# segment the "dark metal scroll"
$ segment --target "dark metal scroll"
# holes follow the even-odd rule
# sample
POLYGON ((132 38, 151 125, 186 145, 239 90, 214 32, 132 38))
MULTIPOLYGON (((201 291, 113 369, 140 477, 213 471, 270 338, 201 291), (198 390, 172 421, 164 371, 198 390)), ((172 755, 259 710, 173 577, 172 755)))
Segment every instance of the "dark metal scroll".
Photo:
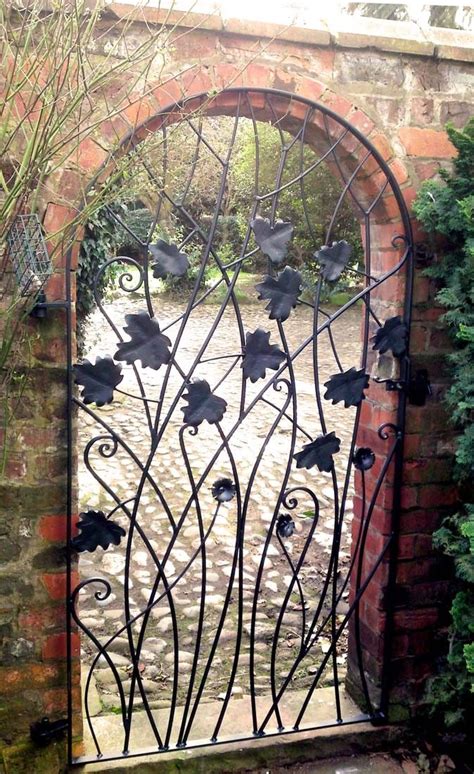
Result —
POLYGON ((405 398, 400 390, 396 422, 378 429, 376 450, 360 443, 361 407, 378 381, 376 357, 392 357, 400 384, 408 381, 407 339, 411 290, 411 237, 408 217, 395 180, 375 149, 357 130, 322 106, 279 92, 236 89, 233 122, 226 153, 215 150, 206 134, 206 100, 198 114, 186 114, 186 103, 181 106, 181 123, 196 143, 187 177, 178 199, 169 183, 168 137, 174 126, 162 124, 161 169, 143 143, 127 143, 156 200, 148 242, 140 241, 111 209, 109 218, 136 240, 145 255, 143 264, 126 256, 113 257, 99 270, 95 290, 99 312, 114 335, 113 351, 101 349, 72 369, 79 392, 70 395, 70 411, 91 428, 82 453, 84 474, 102 493, 100 502, 83 502, 70 550, 88 557, 81 565, 86 575, 70 594, 70 612, 89 658, 83 668, 85 732, 95 752, 71 761, 78 763, 292 732, 377 718, 385 706, 387 686, 375 693, 366 675, 360 621, 361 600, 376 573, 394 549, 395 529, 367 567, 366 550, 372 519, 390 467, 395 463, 394 525, 397 519, 405 398), (238 257, 224 259, 215 238, 241 121, 250 121, 254 127, 256 168, 253 201, 238 257), (342 185, 323 245, 316 243, 307 203, 309 173, 327 162, 342 185), (319 275, 311 285, 287 256, 295 230, 279 206, 282 191, 289 188, 300 198, 302 215, 315 248, 309 257, 319 265, 319 275), (186 203, 202 153, 213 153, 220 173, 211 221, 201 222, 186 203), (383 249, 391 255, 391 267, 382 271, 372 260, 372 230, 388 192, 398 201, 403 233, 395 232, 383 249), (280 131, 281 156, 272 190, 260 190, 257 122, 266 116, 280 131), (190 246, 200 243, 200 263, 186 300, 170 319, 152 283, 171 276, 186 277, 190 270, 190 246), (353 247, 338 236, 337 219, 342 203, 350 200, 362 225, 365 249, 363 269, 352 264, 353 247), (249 326, 240 291, 241 274, 255 256, 266 256, 267 272, 254 286, 260 324, 249 326), (363 711, 345 699, 344 682, 349 625, 353 639, 363 711), (120 313, 97 297, 100 275, 112 266, 119 267, 120 313), (324 291, 344 273, 358 278, 351 297, 337 308, 324 306, 324 291), (404 310, 394 310, 379 291, 399 272, 408 278, 404 310), (360 308, 362 332, 352 355, 339 345, 345 320, 360 308), (354 524, 350 559, 343 564, 341 548, 350 519, 354 481, 363 506, 354 524), (164 210, 171 211, 183 230, 180 243, 153 235, 164 210), (93 687, 99 675, 115 699, 114 712, 91 710, 93 687), (300 147, 300 170, 290 181, 284 177, 289 150, 300 147), (122 749, 110 748, 108 724, 113 721, 122 729, 122 749), (330 691, 333 715, 321 713, 318 690, 330 691), (107 624, 94 611, 94 602, 106 606, 115 604, 107 624), (291 109, 295 103, 305 106, 305 117, 295 126, 291 109), (317 540, 330 519, 333 526, 325 549, 317 540), (376 191, 365 184, 376 165, 379 176, 376 191), (233 730, 233 706, 239 701, 241 727, 233 730), (106 578, 99 575, 106 555, 114 555, 106 578), (317 156, 308 166, 303 150, 309 144, 317 156), (313 397, 303 390, 303 377, 309 373, 313 397), (215 296, 220 300, 210 313, 206 301, 215 296), (213 280, 203 283, 211 267, 213 280), (329 372, 321 359, 333 363, 329 372))

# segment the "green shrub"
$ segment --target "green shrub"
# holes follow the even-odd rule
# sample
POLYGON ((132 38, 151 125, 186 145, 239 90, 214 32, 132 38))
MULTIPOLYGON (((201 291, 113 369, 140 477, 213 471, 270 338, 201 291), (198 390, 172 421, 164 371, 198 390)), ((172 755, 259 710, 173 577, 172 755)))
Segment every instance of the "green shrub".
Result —
POLYGON ((462 132, 447 126, 448 135, 458 151, 452 174, 442 170, 440 182, 430 181, 422 187, 414 205, 415 214, 433 239, 441 239, 442 260, 429 270, 429 274, 438 280, 441 287, 436 299, 447 309, 443 319, 453 341, 454 351, 449 357, 452 382, 445 398, 454 424, 459 431, 455 454, 455 471, 463 504, 458 513, 446 519, 434 537, 435 544, 454 560, 457 588, 451 609, 452 622, 450 627, 448 651, 437 676, 430 682, 428 698, 432 714, 443 719, 446 731, 464 736, 474 720, 474 513, 473 482, 474 460, 474 427, 472 421, 474 413, 474 143, 474 119, 471 119, 462 132))

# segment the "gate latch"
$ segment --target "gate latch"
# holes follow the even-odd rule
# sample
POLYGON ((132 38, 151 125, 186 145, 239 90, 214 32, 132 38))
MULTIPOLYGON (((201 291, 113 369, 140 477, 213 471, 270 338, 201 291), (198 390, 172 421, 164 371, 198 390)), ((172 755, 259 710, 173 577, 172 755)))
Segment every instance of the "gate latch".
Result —
POLYGON ((45 746, 54 741, 59 740, 67 729, 68 725, 68 721, 65 719, 60 719, 55 721, 51 721, 46 716, 40 720, 30 725, 30 737, 33 742, 40 746, 45 746))
POLYGON ((408 400, 411 405, 420 406, 424 406, 426 402, 426 398, 432 395, 431 385, 429 379, 427 369, 418 369, 410 379, 407 386, 406 381, 400 380, 395 380, 389 379, 384 381, 387 391, 401 391, 406 390, 408 400))

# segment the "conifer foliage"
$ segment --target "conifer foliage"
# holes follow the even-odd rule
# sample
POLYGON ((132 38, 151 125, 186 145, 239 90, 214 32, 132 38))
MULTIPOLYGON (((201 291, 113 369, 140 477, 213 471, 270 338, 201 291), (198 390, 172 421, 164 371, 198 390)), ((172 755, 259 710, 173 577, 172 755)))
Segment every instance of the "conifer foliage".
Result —
POLYGON ((429 274, 441 283, 437 299, 446 309, 443 319, 453 341, 454 349, 448 360, 453 380, 445 398, 454 424, 459 431, 455 455, 455 470, 463 505, 456 514, 446 519, 434 537, 435 545, 453 558, 457 581, 457 589, 451 608, 452 621, 450 631, 448 652, 439 674, 431 681, 429 695, 432 713, 443 718, 447 732, 464 735, 474 728, 474 494, 473 490, 474 454, 474 426, 472 421, 474 413, 474 118, 460 131, 448 125, 447 132, 458 153, 452 174, 443 170, 440 182, 430 181, 423 186, 415 203, 415 214, 431 237, 443 240, 441 261, 429 269, 429 274))

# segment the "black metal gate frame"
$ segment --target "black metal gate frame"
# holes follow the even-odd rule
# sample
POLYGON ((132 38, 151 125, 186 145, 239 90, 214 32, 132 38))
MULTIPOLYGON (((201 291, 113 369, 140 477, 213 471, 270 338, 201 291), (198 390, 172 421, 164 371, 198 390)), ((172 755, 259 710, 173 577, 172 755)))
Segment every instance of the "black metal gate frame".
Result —
MULTIPOLYGON (((356 198, 351 185, 358 171, 368 158, 373 158, 385 176, 385 183, 374 201, 376 203, 389 187, 396 198, 404 233, 396 236, 405 248, 400 261, 388 272, 376 280, 370 275, 370 246, 365 270, 365 288, 332 315, 326 315, 325 321, 318 327, 317 323, 323 276, 323 271, 316 287, 314 309, 314 334, 305 340, 292 354, 287 346, 283 324, 286 317, 275 315, 284 350, 274 376, 266 381, 264 387, 245 409, 245 377, 242 386, 241 413, 238 421, 226 436, 219 424, 223 404, 214 406, 214 415, 207 420, 216 425, 223 444, 197 483, 191 477, 192 492, 187 505, 177 524, 170 513, 174 533, 171 544, 160 563, 140 525, 135 522, 136 504, 131 513, 124 504, 118 502, 112 513, 120 507, 130 518, 130 532, 134 529, 141 535, 157 567, 157 575, 148 606, 138 616, 127 616, 127 622, 105 645, 101 645, 93 634, 81 623, 74 606, 80 589, 92 582, 103 588, 96 592, 96 598, 106 599, 112 589, 105 579, 95 578, 82 581, 76 588, 72 589, 72 570, 77 550, 92 550, 90 541, 87 547, 87 534, 92 537, 92 544, 100 544, 100 524, 89 515, 81 513, 82 523, 79 523, 81 536, 74 538, 72 536, 71 519, 73 513, 73 475, 74 475, 73 418, 78 405, 97 420, 98 418, 85 404, 97 400, 93 395, 91 400, 84 398, 88 385, 85 365, 73 367, 72 299, 70 262, 66 271, 67 300, 69 302, 67 315, 67 351, 68 351, 68 417, 67 417, 67 433, 68 433, 68 478, 67 478, 68 552, 67 552, 67 634, 68 634, 68 653, 67 653, 68 677, 67 688, 68 688, 69 739, 68 740, 69 763, 80 765, 99 760, 114 760, 126 757, 147 755, 179 748, 195 748, 223 743, 249 741, 256 737, 292 734, 301 731, 372 720, 373 722, 384 722, 388 705, 390 677, 389 673, 391 631, 393 626, 392 607, 394 585, 395 585, 395 559, 397 554, 397 537, 400 517, 400 489, 403 463, 403 431, 405 426, 406 386, 409 382, 408 335, 413 286, 413 247, 410 219, 401 191, 390 169, 377 150, 357 128, 325 106, 280 90, 234 88, 225 90, 237 94, 237 110, 235 115, 234 137, 239 119, 239 107, 246 98, 255 124, 256 119, 252 112, 252 103, 248 100, 248 93, 262 93, 271 110, 272 96, 307 105, 306 118, 295 136, 293 142, 300 140, 303 147, 306 128, 310 115, 316 111, 323 117, 333 159, 338 164, 334 150, 341 141, 342 136, 351 135, 367 150, 367 154, 347 181, 339 165, 339 170, 345 183, 341 199, 348 190, 353 199, 356 198), (282 416, 293 422, 292 438, 294 442, 298 418, 287 415, 287 409, 293 396, 292 381, 292 362, 311 342, 315 348, 317 337, 324 329, 330 331, 331 323, 358 300, 362 299, 365 305, 364 346, 362 370, 366 364, 369 329, 368 329, 369 314, 377 323, 383 334, 390 333, 388 321, 382 324, 370 307, 370 293, 384 281, 403 269, 407 272, 403 318, 397 318, 397 325, 402 326, 403 347, 398 350, 392 349, 394 355, 400 360, 400 375, 398 382, 400 388, 396 425, 385 425, 378 429, 381 438, 393 440, 383 465, 373 498, 361 522, 358 544, 351 559, 351 568, 346 579, 346 585, 355 563, 357 551, 359 552, 359 564, 357 569, 357 593, 343 621, 338 627, 335 619, 334 604, 331 615, 332 646, 324 657, 293 727, 284 729, 277 706, 298 664, 317 639, 318 634, 327 623, 327 618, 316 632, 318 620, 323 604, 323 596, 302 644, 302 650, 287 678, 277 692, 273 676, 272 680, 273 704, 262 722, 257 721, 255 694, 251 691, 253 732, 233 738, 219 738, 218 734, 231 694, 238 663, 238 645, 242 635, 242 616, 239 615, 239 626, 234 663, 225 700, 215 729, 209 739, 187 742, 192 723, 222 630, 238 561, 241 579, 243 570, 242 557, 243 526, 245 520, 246 497, 243 504, 238 485, 238 474, 228 444, 234 431, 270 387, 288 390, 283 409, 276 407, 278 415, 270 432, 271 435, 282 416), (229 454, 234 480, 217 482, 223 491, 227 489, 225 496, 237 496, 239 512, 244 515, 238 531, 236 549, 224 609, 201 685, 191 710, 192 687, 196 670, 196 658, 193 667, 192 678, 177 744, 170 743, 174 712, 176 708, 176 702, 170 707, 170 721, 163 739, 156 725, 142 686, 138 665, 146 625, 152 607, 165 596, 173 609, 171 593, 172 588, 187 570, 187 567, 171 585, 167 582, 164 567, 174 540, 193 501, 196 501, 197 493, 221 450, 226 449, 229 454), (71 637, 76 624, 97 646, 97 657, 104 655, 116 677, 120 690, 120 686, 113 663, 108 659, 107 648, 120 631, 127 631, 134 670, 131 677, 130 697, 127 709, 124 695, 122 703, 122 723, 124 728, 124 752, 104 756, 95 738, 90 718, 86 710, 86 718, 97 747, 97 757, 73 757, 72 718, 73 708, 73 659, 71 637), (360 634, 358 625, 359 602, 373 576, 387 555, 390 555, 389 584, 387 594, 387 624, 384 645, 384 669, 379 707, 373 707, 363 672, 360 634), (357 717, 345 720, 341 714, 335 655, 336 642, 349 620, 354 614, 356 625, 355 625, 356 646, 359 658, 360 679, 369 711, 362 712, 357 717), (362 583, 362 554, 377 496, 390 463, 394 462, 394 499, 393 498, 392 531, 371 571, 362 583), (337 715, 334 722, 307 727, 301 725, 303 716, 321 674, 332 657, 337 715), (129 752, 128 743, 133 719, 133 702, 136 687, 140 691, 151 726, 158 742, 155 748, 129 752), (328 120, 336 121, 345 131, 334 143, 329 136, 328 120), (132 624, 138 619, 144 617, 138 644, 135 648, 131 631, 132 624), (83 402, 75 396, 74 380, 83 385, 83 402), (277 730, 267 729, 268 723, 274 714, 277 722, 277 730), (163 580, 164 592, 157 596, 159 583, 163 580), (288 380, 281 376, 287 368, 290 379, 288 380), (89 516, 89 533, 87 533, 87 516, 89 516)), ((163 431, 163 423, 166 425, 178 400, 182 396, 189 401, 188 407, 183 409, 185 422, 179 436, 189 473, 189 462, 187 460, 183 439, 184 431, 197 432, 197 427, 204 418, 202 403, 197 395, 192 395, 189 379, 211 341, 214 331, 230 299, 233 304, 239 325, 242 350, 245 353, 244 330, 237 303, 233 292, 243 260, 249 256, 245 251, 252 231, 258 243, 257 226, 259 227, 256 202, 240 258, 231 264, 223 266, 211 244, 224 191, 225 171, 230 156, 224 162, 219 198, 208 236, 180 203, 172 202, 191 226, 193 232, 201 237, 206 246, 200 272, 182 321, 180 331, 171 352, 163 354, 162 361, 158 366, 166 364, 166 374, 161 394, 164 395, 169 374, 173 365, 183 378, 183 385, 160 427, 159 409, 156 418, 152 419, 149 403, 157 403, 157 401, 146 398, 135 363, 132 363, 147 415, 152 443, 150 458, 144 466, 135 460, 142 470, 141 489, 149 476, 148 470, 163 431), (210 254, 223 273, 219 284, 224 281, 228 289, 216 319, 190 371, 186 373, 178 365, 174 357, 191 311, 213 290, 211 289, 198 298, 199 285, 210 254), (231 280, 227 273, 229 269, 236 269, 231 280), (185 389, 189 390, 187 395, 183 395, 185 389)), ((289 474, 289 466, 285 474, 269 530, 256 583, 257 590, 262 575, 263 561, 274 529, 282 551, 286 553, 283 540, 291 529, 291 515, 285 514, 286 522, 279 513, 280 507, 285 507, 288 511, 297 506, 296 491, 304 490, 314 501, 316 515, 318 514, 318 501, 314 492, 304 487, 286 488, 289 474)), ((345 499, 350 474, 351 463, 360 470, 364 481, 364 472, 369 466, 367 459, 363 461, 363 453, 371 450, 355 450, 360 407, 363 396, 361 391, 357 402, 349 405, 358 405, 343 497, 345 499)), ((277 638, 285 608, 292 590, 296 586, 302 596, 298 573, 318 521, 314 518, 304 549, 295 567, 289 560, 293 576, 276 628, 275 642, 277 638)), ((87 446, 100 439, 102 446, 99 451, 103 456, 113 456, 119 445, 126 449, 126 443, 101 419, 98 420, 104 426, 105 434, 94 439, 87 446)), ((148 260, 143 270, 135 260, 130 258, 113 259, 100 269, 99 275, 107 266, 118 260, 137 267, 140 273, 140 285, 143 283, 150 321, 154 319, 147 278, 148 260)), ((200 100, 205 103, 208 97, 206 94, 194 95, 163 110, 159 115, 164 115, 183 110, 185 112, 187 104, 200 100)), ((325 587, 325 594, 331 582, 331 572, 335 577, 335 568, 337 567, 337 549, 341 523, 335 536, 325 587)), ((315 389, 324 439, 327 436, 317 373, 317 355, 315 354, 315 389)), ((158 273, 165 270, 170 263, 166 263, 167 256, 162 252, 155 253, 157 276, 164 276, 158 273)), ((333 257, 324 254, 323 248, 317 253, 322 267, 326 267, 326 276, 331 272, 333 257)), ((271 288, 260 287, 261 297, 269 301, 271 313, 277 308, 271 288)), ((279 185, 275 187, 270 223, 268 224, 273 237, 279 185)), ((112 538, 114 523, 108 521, 104 528, 108 542, 117 542, 112 538)), ((137 149, 132 134, 122 142, 124 147, 137 149)), ((202 551, 211 526, 205 535, 201 526, 201 542, 196 554, 202 551)), ((215 497, 217 503, 213 522, 222 501, 217 486, 215 497)), ((357 200, 356 205, 365 213, 365 222, 370 224, 370 215, 357 200)), ((272 649, 272 675, 275 674, 275 643, 272 649)), ((257 592, 254 597, 252 628, 254 631, 257 592)), ((115 377, 108 375, 110 389, 116 388, 115 377)), ((275 272, 269 255, 269 274, 274 279, 275 272)), ((176 654, 178 646, 176 628, 174 628, 174 649, 176 654)), ((127 565, 130 561, 131 539, 127 546, 127 565)), ((253 681, 253 663, 250 663, 250 689, 253 681)), ((252 474, 254 477, 263 451, 257 459, 252 474)), ((199 631, 202 630, 203 606, 201 605, 199 631)), ((156 482, 153 485, 163 505, 162 497, 156 482)), ((111 214, 120 226, 126 228, 118 217, 111 214)), ((308 303, 299 301, 297 297, 290 297, 296 303, 308 303)), ((118 330, 115 329, 123 345, 124 340, 118 330)), ((148 248, 148 243, 141 242, 142 247, 148 248)), ((282 164, 280 170, 279 184, 281 184, 282 164)), ((336 262, 341 260, 341 255, 336 255, 336 262)), ((128 289, 119 281, 123 291, 128 289)), ((331 343, 337 361, 333 340, 331 343)), ((301 184, 303 185, 303 169, 301 174, 301 184)), ((313 448, 319 439, 312 441, 313 448)), ((94 665, 90 668, 89 681, 94 665)), ((206 142, 202 136, 198 142, 206 142)), ((99 306, 105 315, 99 299, 99 306)), ((250 342, 247 337, 247 350, 250 342)), ((189 114, 185 119, 190 122, 189 114)), ((311 449, 317 455, 317 449, 311 449)), ((166 349, 166 342, 161 343, 166 349)), ((176 681, 176 665, 175 665, 175 681, 176 681)))

